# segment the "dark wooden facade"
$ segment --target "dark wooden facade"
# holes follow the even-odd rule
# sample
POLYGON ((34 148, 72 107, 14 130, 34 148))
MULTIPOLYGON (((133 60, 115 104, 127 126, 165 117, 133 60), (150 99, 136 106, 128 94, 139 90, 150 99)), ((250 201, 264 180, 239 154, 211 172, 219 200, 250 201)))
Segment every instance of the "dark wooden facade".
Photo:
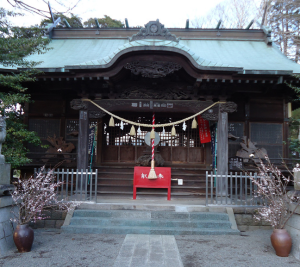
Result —
MULTIPOLYGON (((124 118, 136 121, 140 117, 147 123, 151 123, 151 118, 153 111, 157 114, 158 121, 165 122, 170 118, 174 121, 182 119, 197 112, 215 101, 224 100, 233 102, 237 104, 237 111, 228 114, 229 130, 233 135, 246 136, 266 148, 272 158, 288 157, 288 145, 282 142, 287 139, 288 133, 287 107, 291 97, 286 93, 291 90, 284 84, 278 84, 276 78, 268 79, 257 81, 255 75, 245 80, 208 79, 200 81, 191 77, 184 78, 190 74, 183 70, 171 75, 167 79, 157 79, 153 81, 151 78, 136 77, 126 70, 122 81, 114 82, 113 78, 107 80, 103 79, 98 80, 86 78, 74 81, 74 78, 59 78, 41 77, 36 83, 31 85, 30 90, 34 102, 26 108, 26 119, 30 129, 39 131, 35 128, 40 122, 42 127, 49 127, 48 132, 41 133, 41 137, 45 139, 49 136, 63 137, 67 142, 73 142, 76 148, 72 153, 78 153, 77 141, 78 137, 69 134, 78 131, 80 111, 72 109, 70 103, 74 100, 83 97, 90 98, 108 110, 124 118), (281 140, 267 141, 268 132, 271 134, 275 130, 281 131, 281 140), (156 103, 171 106, 173 108, 155 108, 156 103), (260 137, 256 132, 260 128, 264 133, 260 137), (177 80, 182 80, 174 83, 172 79, 177 80), (162 93, 162 87, 167 93, 162 93)), ((130 163, 134 164, 145 148, 141 146, 114 144, 105 137, 108 132, 120 135, 122 131, 116 133, 120 127, 104 129, 110 117, 89 102, 86 116, 93 122, 98 123, 97 150, 94 166, 99 166, 104 163, 130 163)), ((179 144, 175 146, 169 145, 160 147, 161 152, 167 164, 199 164, 208 169, 211 163, 211 153, 209 144, 203 145, 198 148, 179 144)), ((234 156, 237 148, 236 142, 229 141, 229 156, 234 156)), ((209 118, 212 124, 219 120, 216 115, 217 110, 215 107, 215 113, 209 118)), ((126 125, 122 134, 129 133, 131 125, 126 125)), ((177 125, 177 132, 185 133, 182 129, 182 125, 177 125)), ((188 126, 187 132, 189 136, 195 134, 188 126)), ((170 133, 170 128, 164 130, 170 133)), ((163 131, 160 127, 157 132, 163 131)))

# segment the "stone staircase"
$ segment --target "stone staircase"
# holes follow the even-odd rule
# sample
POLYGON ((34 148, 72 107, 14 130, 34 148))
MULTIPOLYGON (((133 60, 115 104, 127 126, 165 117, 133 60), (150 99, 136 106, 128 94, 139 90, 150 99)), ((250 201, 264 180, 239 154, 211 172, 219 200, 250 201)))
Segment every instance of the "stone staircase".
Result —
POLYGON ((62 228, 65 233, 108 234, 144 234, 167 235, 226 235, 239 234, 240 232, 236 229, 232 229, 228 214, 227 213, 209 212, 180 212, 165 210, 107 210, 77 209, 74 212, 69 225, 64 225, 62 228))

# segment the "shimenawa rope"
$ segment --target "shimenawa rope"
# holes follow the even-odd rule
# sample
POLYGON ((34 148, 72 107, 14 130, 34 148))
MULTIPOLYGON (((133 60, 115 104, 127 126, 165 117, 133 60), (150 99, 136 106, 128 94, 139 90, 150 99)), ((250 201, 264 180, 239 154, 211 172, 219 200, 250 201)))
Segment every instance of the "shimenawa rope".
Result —
POLYGON ((82 99, 82 101, 86 101, 90 102, 100 109, 106 113, 119 120, 130 124, 132 125, 146 127, 154 127, 154 128, 171 126, 182 123, 188 120, 192 119, 197 116, 203 113, 211 108, 216 105, 226 103, 226 102, 219 101, 214 103, 208 107, 197 113, 184 119, 174 122, 163 124, 144 124, 131 121, 120 117, 108 111, 91 100, 89 99, 82 99))

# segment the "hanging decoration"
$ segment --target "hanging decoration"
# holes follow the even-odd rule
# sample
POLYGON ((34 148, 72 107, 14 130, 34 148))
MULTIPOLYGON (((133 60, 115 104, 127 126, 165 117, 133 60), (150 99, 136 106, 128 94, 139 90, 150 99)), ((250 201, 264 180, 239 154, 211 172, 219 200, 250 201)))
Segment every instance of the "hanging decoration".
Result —
POLYGON ((197 129, 197 123, 195 117, 194 118, 192 122, 192 127, 190 128, 194 129, 197 129))
POLYGON ((173 126, 171 132, 171 136, 176 136, 176 131, 174 125, 173 126))
POLYGON ((135 136, 136 134, 135 127, 132 125, 130 132, 130 134, 131 136, 135 136))
POLYGON ((114 127, 115 126, 114 122, 114 118, 111 116, 109 123, 109 124, 110 127, 114 127))
POLYGON ((197 118, 198 119, 199 131, 199 135, 201 144, 202 144, 206 143, 211 142, 211 136, 210 132, 209 121, 208 121, 204 119, 199 115, 197 118))
POLYGON ((212 162, 212 169, 215 170, 216 166, 216 138, 217 140, 216 131, 216 124, 215 124, 210 127, 211 133, 211 146, 212 162))
POLYGON ((122 120, 120 124, 120 129, 123 130, 124 128, 124 124, 122 120))
MULTIPOLYGON (((92 126, 91 125, 89 132, 89 139, 88 152, 91 156, 89 169, 90 173, 92 172, 93 158, 95 147, 97 147, 96 143, 97 143, 96 139, 97 127, 96 125, 92 126)), ((90 183, 91 175, 89 175, 88 181, 88 185, 90 185, 90 183)))
POLYGON ((141 131, 141 130, 139 125, 137 132, 140 136, 142 132, 141 131))
MULTIPOLYGON (((154 143, 155 135, 154 128, 153 126, 150 136, 150 138, 152 142, 152 154, 151 167, 148 177, 148 179, 157 179, 157 176, 155 172, 155 168, 154 153, 155 148, 154 143)), ((155 113, 153 113, 153 115, 152 124, 155 125, 155 113)))

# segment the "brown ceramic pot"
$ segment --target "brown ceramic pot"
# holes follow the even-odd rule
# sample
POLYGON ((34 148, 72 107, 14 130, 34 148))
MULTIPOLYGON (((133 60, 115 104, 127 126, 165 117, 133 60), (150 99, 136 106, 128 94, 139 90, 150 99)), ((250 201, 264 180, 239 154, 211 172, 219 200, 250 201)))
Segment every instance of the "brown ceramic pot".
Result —
POLYGON ((17 225, 17 226, 14 232, 13 237, 15 244, 19 252, 24 253, 22 252, 27 252, 31 251, 31 248, 33 243, 34 237, 34 233, 32 229, 30 228, 28 224, 23 224, 25 225, 17 225))
POLYGON ((292 240, 290 235, 287 231, 286 229, 274 229, 272 234, 271 237, 271 241, 272 245, 275 250, 277 256, 284 257, 288 257, 289 254, 291 250, 292 244, 292 240))

